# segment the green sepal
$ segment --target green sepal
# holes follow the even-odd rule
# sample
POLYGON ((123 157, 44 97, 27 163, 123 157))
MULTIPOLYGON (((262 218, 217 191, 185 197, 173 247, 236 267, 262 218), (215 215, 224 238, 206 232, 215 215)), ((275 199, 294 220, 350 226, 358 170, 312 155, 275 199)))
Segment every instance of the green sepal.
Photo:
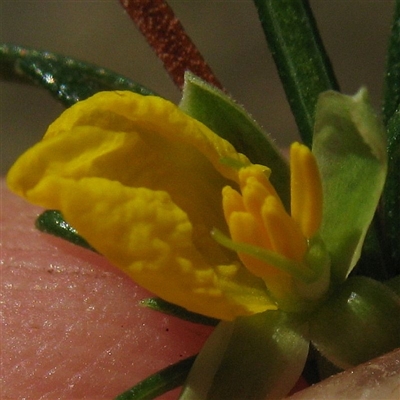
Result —
POLYGON ((157 297, 140 300, 140 305, 165 314, 171 315, 178 318, 191 322, 199 324, 211 326, 215 326, 218 324, 219 320, 199 314, 191 312, 182 307, 176 305, 157 297))
POLYGON ((67 223, 60 212, 56 210, 47 210, 40 214, 36 220, 35 225, 38 230, 48 233, 61 238, 70 242, 76 245, 95 251, 85 239, 78 234, 77 230, 67 223))
POLYGON ((365 236, 373 218, 385 182, 387 167, 387 161, 386 140, 383 126, 370 105, 366 89, 361 89, 356 95, 352 97, 331 91, 321 94, 317 106, 313 148, 313 152, 316 157, 321 176, 324 196, 323 205, 323 217, 320 234, 332 259, 331 271, 334 283, 342 282, 348 275, 359 258, 365 236))
POLYGON ((140 382, 130 389, 116 397, 115 400, 152 400, 163 394, 180 386, 183 384, 196 357, 197 356, 192 356, 170 366, 152 375, 140 382))
POLYGON ((269 137, 247 112, 231 98, 221 91, 187 71, 185 75, 185 82, 183 90, 183 96, 179 106, 184 112, 203 123, 214 132, 231 143, 236 150, 244 154, 254 163, 268 166, 272 171, 270 179, 285 205, 289 209, 290 200, 289 185, 289 167, 282 155, 269 137))
POLYGON ((339 90, 338 84, 318 31, 311 9, 307 1, 301 0, 254 0, 263 30, 273 57, 289 103, 296 121, 302 140, 307 145, 311 147, 314 122, 314 114, 318 96, 321 92, 332 89, 339 90))
POLYGON ((108 69, 104 68, 50 52, 36 50, 19 46, 5 44, 0 46, 0 78, 8 80, 14 80, 38 85, 47 90, 66 107, 70 106, 81 100, 85 99, 100 91, 115 90, 129 90, 144 95, 155 94, 150 90, 127 78, 108 69))
POLYGON ((179 400, 222 399, 239 400, 276 399, 284 397, 296 383, 301 374, 308 354, 309 344, 305 337, 307 325, 301 321, 293 318, 281 311, 269 311, 248 317, 240 317, 232 322, 221 322, 214 331, 199 354, 191 370, 179 400))
POLYGON ((366 277, 356 276, 350 278, 337 288, 328 300, 318 308, 309 319, 310 329, 310 338, 314 346, 329 360, 341 368, 345 369, 362 363, 386 353, 400 346, 400 298, 387 285, 366 277))

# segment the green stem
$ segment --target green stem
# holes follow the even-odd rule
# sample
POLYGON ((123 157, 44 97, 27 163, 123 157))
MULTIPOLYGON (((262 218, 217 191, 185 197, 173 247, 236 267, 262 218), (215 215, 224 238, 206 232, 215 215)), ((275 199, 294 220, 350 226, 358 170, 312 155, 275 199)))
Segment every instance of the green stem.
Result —
POLYGON ((318 96, 321 92, 332 89, 339 90, 337 82, 328 57, 323 45, 314 19, 307 0, 254 0, 266 38, 274 59, 301 136, 304 143, 310 146, 312 141, 315 108, 318 96))

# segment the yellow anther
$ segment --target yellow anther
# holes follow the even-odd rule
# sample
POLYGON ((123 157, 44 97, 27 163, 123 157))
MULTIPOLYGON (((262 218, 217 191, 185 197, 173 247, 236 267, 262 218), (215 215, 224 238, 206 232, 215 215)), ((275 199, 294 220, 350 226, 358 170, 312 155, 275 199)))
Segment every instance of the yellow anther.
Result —
POLYGON ((232 213, 238 211, 246 211, 244 206, 242 197, 237 191, 233 189, 229 186, 225 186, 222 190, 223 208, 225 219, 228 222, 232 213))
POLYGON ((242 188, 242 192, 243 202, 246 209, 249 212, 258 220, 261 216, 261 209, 264 201, 270 194, 267 190, 264 185, 263 185, 253 177, 249 177, 246 182, 246 185, 242 188))
POLYGON ((322 185, 316 160, 313 154, 306 146, 296 142, 292 144, 290 153, 291 173, 291 217, 298 223, 303 234, 307 238, 312 237, 320 227, 322 216, 322 185))
POLYGON ((269 234, 271 242, 272 250, 292 260, 301 261, 303 258, 307 249, 307 242, 298 225, 286 212, 278 200, 270 195, 266 200, 262 210, 262 215, 265 228, 269 234))
MULTIPOLYGON (((249 244, 262 248, 270 248, 270 244, 268 236, 264 230, 264 228, 260 222, 248 212, 235 212, 232 213, 228 222, 232 240, 235 242, 249 244)), ((271 269, 266 265, 264 261, 259 260, 247 254, 242 253, 238 253, 241 260, 250 272, 257 276, 261 277, 271 273, 271 269)))
POLYGON ((245 168, 242 168, 239 172, 239 178, 240 186, 242 190, 246 186, 247 182, 250 177, 257 180, 260 184, 264 186, 264 187, 270 195, 278 196, 272 184, 270 183, 269 178, 271 171, 269 168, 259 165, 252 165, 245 168))

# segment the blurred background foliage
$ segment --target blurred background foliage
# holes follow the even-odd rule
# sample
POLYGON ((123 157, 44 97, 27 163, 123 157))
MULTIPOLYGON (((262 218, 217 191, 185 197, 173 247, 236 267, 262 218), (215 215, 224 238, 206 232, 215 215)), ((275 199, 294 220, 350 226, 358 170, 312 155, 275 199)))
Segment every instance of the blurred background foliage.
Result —
MULTIPOLYGON (((179 101, 180 94, 168 77, 161 64, 116 0, 78 0, 67 2, 63 0, 0 0, 0 41, 59 53, 112 69, 144 85, 175 102, 179 101)), ((222 83, 237 101, 242 104, 273 137, 281 147, 285 147, 293 140, 298 138, 297 130, 261 29, 252 0, 220 0, 178 1, 170 0, 170 4, 222 83)), ((363 84, 369 89, 374 106, 379 110, 388 37, 394 4, 394 0, 311 0, 311 4, 327 50, 331 59, 343 93, 352 94, 363 84)), ((16 84, 0 82, 0 153, 1 173, 5 173, 13 161, 22 151, 38 141, 51 121, 56 118, 63 108, 41 89, 16 84)))

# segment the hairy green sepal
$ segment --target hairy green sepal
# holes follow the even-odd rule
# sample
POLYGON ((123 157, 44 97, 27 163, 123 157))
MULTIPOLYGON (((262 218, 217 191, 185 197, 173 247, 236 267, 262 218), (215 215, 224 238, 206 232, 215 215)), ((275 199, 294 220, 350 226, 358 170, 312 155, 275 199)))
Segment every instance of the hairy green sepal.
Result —
POLYGON ((236 150, 246 155, 254 163, 261 164, 269 167, 272 171, 270 179, 288 209, 290 203, 289 190, 289 167, 272 141, 262 129, 246 111, 231 98, 221 91, 190 73, 186 73, 182 99, 179 106, 184 112, 203 123, 214 132, 231 143, 236 150))
POLYGON ((280 311, 269 311, 248 317, 240 317, 232 322, 221 322, 208 340, 198 356, 186 382, 180 400, 215 399, 241 400, 246 399, 256 400, 275 399, 284 397, 294 385, 302 372, 308 353, 308 342, 304 337, 306 326, 301 322, 290 318, 288 314, 280 311))
POLYGON ((313 148, 313 152, 316 157, 322 180, 324 198, 323 205, 323 218, 320 234, 331 257, 332 280, 337 283, 345 280, 359 258, 364 239, 374 215, 385 181, 387 169, 387 162, 386 141, 383 126, 373 111, 369 103, 367 94, 365 89, 361 89, 356 95, 352 97, 331 91, 325 92, 320 96, 317 106, 313 148))

